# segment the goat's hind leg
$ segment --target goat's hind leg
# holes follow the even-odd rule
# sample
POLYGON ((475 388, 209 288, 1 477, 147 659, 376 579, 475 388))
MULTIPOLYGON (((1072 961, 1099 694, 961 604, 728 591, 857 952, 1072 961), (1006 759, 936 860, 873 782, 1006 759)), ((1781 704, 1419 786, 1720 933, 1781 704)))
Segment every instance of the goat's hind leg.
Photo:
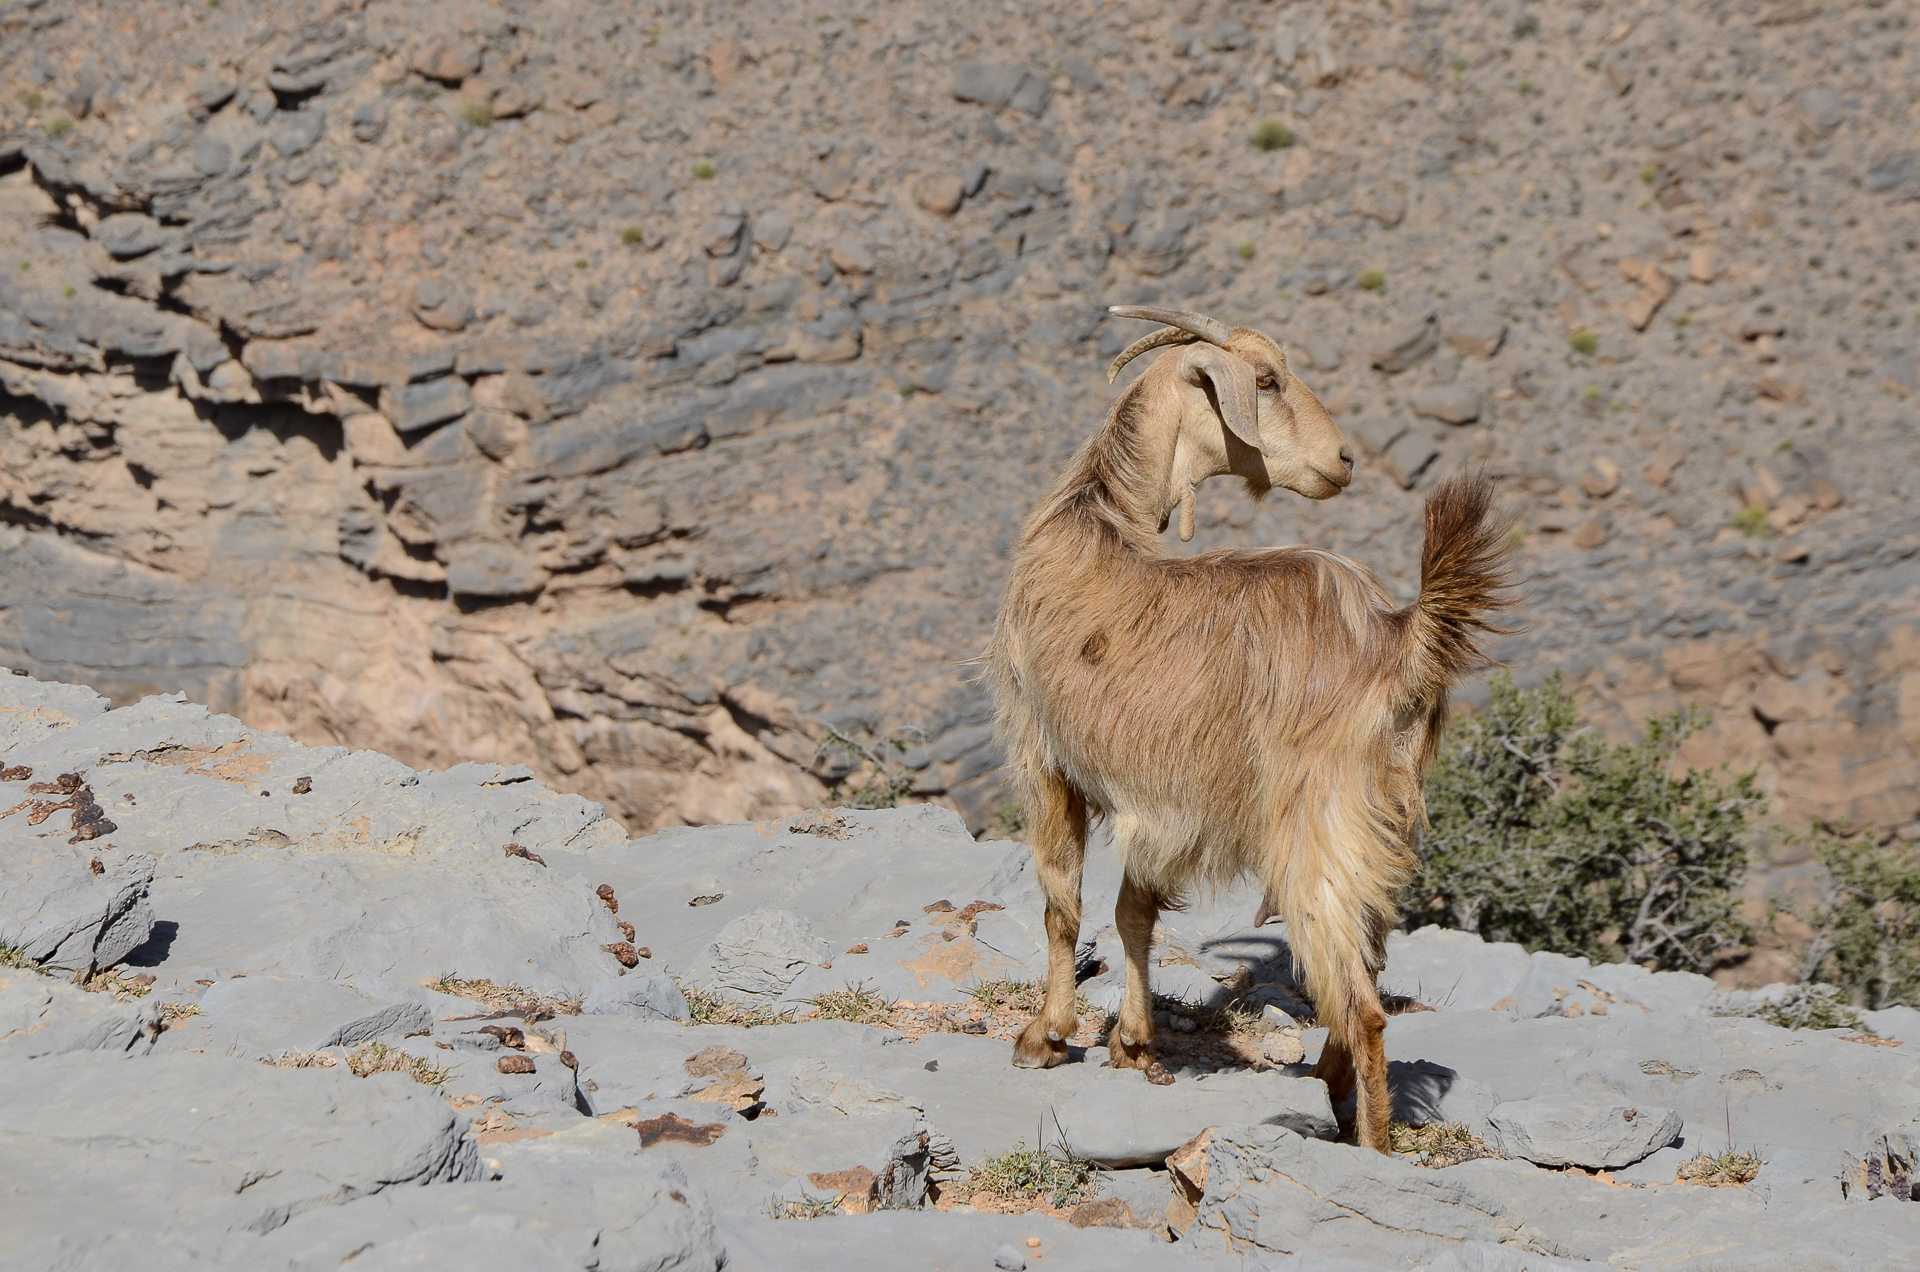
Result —
POLYGON ((1037 877, 1044 897, 1049 957, 1045 1002, 1039 1015, 1021 1032, 1014 1046, 1013 1064, 1026 1068, 1049 1068, 1065 1062, 1069 1054, 1067 1040, 1077 1028, 1075 958, 1081 918, 1081 887, 1085 848, 1086 808, 1084 797, 1059 774, 1048 774, 1038 785, 1040 807, 1034 811, 1032 845, 1037 877))
POLYGON ((1147 1069, 1154 1063, 1154 1029, 1148 963, 1153 931, 1160 908, 1160 897, 1127 877, 1123 878, 1115 913, 1116 925, 1122 939, 1127 967, 1126 984, 1121 1010, 1109 1036, 1110 1063, 1113 1067, 1147 1069))
POLYGON ((1356 1093, 1354 1132, 1359 1146, 1388 1153, 1391 1105, 1384 1042, 1385 1017, 1376 982, 1383 965, 1385 927, 1379 911, 1360 906, 1349 908, 1336 905, 1330 888, 1319 893, 1325 912, 1292 920, 1288 927, 1305 970, 1318 1021, 1329 1029, 1328 1039, 1312 1074, 1326 1082, 1331 1100, 1337 1106, 1350 1090, 1356 1093))

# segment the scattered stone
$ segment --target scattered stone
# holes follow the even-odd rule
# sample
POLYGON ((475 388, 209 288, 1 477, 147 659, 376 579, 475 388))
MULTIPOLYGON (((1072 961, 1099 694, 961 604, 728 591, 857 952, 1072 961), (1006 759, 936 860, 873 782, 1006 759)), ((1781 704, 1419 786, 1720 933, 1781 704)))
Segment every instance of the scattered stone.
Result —
POLYGON ((916 184, 915 191, 916 200, 922 208, 938 216, 947 217, 954 215, 959 209, 965 197, 965 190, 959 177, 951 174, 925 176, 916 184))
POLYGON ((1449 319, 1445 326, 1445 341, 1451 347, 1471 356, 1486 359, 1494 357, 1503 345, 1508 330, 1506 321, 1495 312, 1487 309, 1474 309, 1449 319))
POLYGON ((1582 474, 1581 485, 1588 495, 1594 498, 1604 498, 1614 493, 1620 485, 1621 475, 1618 465, 1608 456, 1597 456, 1582 474))
POLYGON ((412 69, 423 76, 446 83, 457 85, 480 71, 482 56, 479 46, 464 40, 443 37, 430 40, 416 52, 410 63, 412 69))
POLYGON ((1225 1124, 1285 1125, 1308 1135, 1330 1138, 1338 1133, 1324 1084, 1314 1079, 1222 1072, 1202 1082, 1186 1082, 1169 1089, 1135 1081, 1097 1082, 1084 1087, 1058 1107, 1057 1114, 1066 1143, 1076 1155, 1112 1168, 1157 1164, 1204 1128, 1225 1124))
POLYGON ((1412 407, 1415 414, 1437 419, 1449 424, 1460 425, 1471 423, 1479 419, 1484 409, 1484 399, 1478 390, 1463 384, 1429 386, 1418 391, 1412 397, 1412 407))
POLYGON ((1416 432, 1407 431, 1399 434, 1394 442, 1386 448, 1381 457, 1383 470, 1404 489, 1412 489, 1439 456, 1439 448, 1429 439, 1416 432))
POLYGON ((1388 329, 1375 343, 1370 354, 1371 366, 1392 373, 1403 371, 1436 349, 1439 342, 1439 324, 1437 315, 1430 314, 1422 318, 1407 321, 1388 329))

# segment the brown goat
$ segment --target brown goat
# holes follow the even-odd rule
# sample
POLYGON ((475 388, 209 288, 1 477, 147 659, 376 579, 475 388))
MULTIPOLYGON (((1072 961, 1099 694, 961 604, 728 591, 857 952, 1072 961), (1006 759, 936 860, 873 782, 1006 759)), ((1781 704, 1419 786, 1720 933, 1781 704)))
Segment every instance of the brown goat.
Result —
POLYGON ((1316 1069, 1337 1104, 1359 1081, 1356 1128, 1360 1144, 1386 1152, 1389 1109, 1378 976, 1424 808, 1421 784, 1442 733, 1451 683, 1479 659, 1473 629, 1494 630, 1481 615, 1503 605, 1505 548, 1485 477, 1453 478, 1427 498, 1420 596, 1399 610, 1367 568, 1318 549, 1220 550, 1183 558, 1166 552, 1159 537, 1176 507, 1188 537, 1193 484, 1213 475, 1239 475, 1257 499, 1275 484, 1323 500, 1349 484, 1352 460, 1332 419, 1265 334, 1174 311, 1116 308, 1113 313, 1173 324, 1122 353, 1112 372, 1147 348, 1177 344, 1118 396, 1104 423, 1025 525, 988 658, 997 704, 997 728, 1027 808, 1050 945, 1046 1005, 1015 1042, 1014 1064, 1033 1068, 1062 1064, 1075 1025, 1074 960, 1088 819, 1105 818, 1124 868, 1115 920, 1127 953, 1126 995, 1108 1044, 1114 1066, 1149 1068, 1154 1034, 1146 959, 1157 914, 1192 890, 1255 874, 1280 915, 1328 1041, 1316 1069))

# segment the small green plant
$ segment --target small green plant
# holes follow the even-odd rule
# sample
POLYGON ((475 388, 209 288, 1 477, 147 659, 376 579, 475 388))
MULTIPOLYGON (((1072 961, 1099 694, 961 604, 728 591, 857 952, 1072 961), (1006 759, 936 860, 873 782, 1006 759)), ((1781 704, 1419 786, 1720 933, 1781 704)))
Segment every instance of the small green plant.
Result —
POLYGON ((573 263, 574 269, 584 271, 590 267, 590 262, 584 258, 578 258, 573 263))
POLYGON ((1581 391, 1582 400, 1589 405, 1598 405, 1605 397, 1604 391, 1599 385, 1588 385, 1581 391))
POLYGON ((1419 1158, 1417 1165, 1438 1169, 1477 1159, 1502 1157, 1500 1153, 1488 1147, 1482 1138, 1475 1135, 1464 1125, 1446 1122, 1432 1122, 1417 1126, 1394 1120, 1388 1127, 1392 1153, 1419 1158))
POLYGON ((1748 506, 1741 509, 1729 519, 1729 526, 1745 538, 1759 539, 1766 538, 1770 530, 1767 511, 1764 507, 1748 506))
POLYGON ((463 103, 459 110, 459 118, 473 128, 488 128, 495 120, 494 108, 490 102, 482 99, 472 99, 463 103))
POLYGON ((777 1011, 770 1006, 744 1007, 714 992, 676 981, 688 1003, 690 1011, 689 1025, 722 1025, 751 1028, 791 1023, 796 1012, 792 1009, 777 1011))
POLYGON ((1250 261, 1254 259, 1256 254, 1256 246, 1251 240, 1240 243, 1236 250, 1240 259, 1244 261, 1250 261))
POLYGON ((1643 184, 1652 185, 1658 180, 1661 170, 1660 164, 1649 162, 1640 169, 1638 175, 1639 179, 1643 184))
POLYGON ((995 808, 993 818, 994 831, 998 838, 1014 840, 1020 839, 1026 830, 1026 812, 1023 804, 1016 800, 1004 800, 995 808))
POLYGON ((70 117, 63 115, 57 115, 47 123, 45 131, 48 139, 57 139, 65 134, 76 125, 70 117))
POLYGON ((11 969, 38 972, 46 974, 42 968, 30 960, 20 948, 0 941, 0 966, 11 969))
POLYGON ((1265 117, 1257 123, 1250 136, 1251 143, 1259 150, 1270 152, 1290 147, 1295 139, 1291 128, 1281 120, 1271 117, 1265 117))
POLYGON ((628 225, 621 231, 621 241, 623 245, 631 247, 640 245, 644 243, 646 236, 644 228, 638 225, 628 225))
POLYGON ((1823 983, 1803 984, 1791 986, 1779 997, 1733 1014, 1753 1016, 1782 1028, 1800 1030, 1852 1029, 1870 1036, 1878 1036, 1861 1019, 1858 1010, 1847 1001, 1838 987, 1823 983))
POLYGON ((1590 357, 1597 351, 1599 340, 1597 333, 1589 328, 1581 327, 1568 335, 1568 344, 1575 352, 1590 357))
POLYGON ((1512 31, 1515 38, 1525 38, 1537 35, 1540 29, 1540 20, 1536 15, 1527 14, 1513 22, 1512 31))
POLYGON ((1683 313, 1673 318, 1673 326, 1683 329, 1690 326, 1692 322, 1692 315, 1687 313, 1683 313))
POLYGON ((1522 97, 1526 96, 1532 93, 1535 87, 1529 79, 1523 79, 1518 83, 1517 90, 1522 97))
POLYGON ((1757 1153, 1738 1151, 1730 1148, 1718 1155, 1700 1154, 1679 1166, 1676 1172, 1676 1182, 1714 1187, 1744 1187, 1753 1181, 1765 1162, 1757 1153))
POLYGON ((1775 449, 1776 453, 1786 453, 1793 449, 1794 443, 1792 439, 1785 439, 1776 444, 1775 449))
POLYGON ((841 990, 831 991, 812 999, 815 1019, 849 1021, 853 1023, 876 1026, 885 1024, 890 1019, 894 1004, 865 986, 849 984, 841 990))
POLYGON ((1508 528, 1503 540, 1503 546, 1507 552, 1517 552, 1525 546, 1527 538, 1526 532, 1523 526, 1516 524, 1508 528))
POLYGON ((1383 271, 1377 268, 1367 268, 1360 272, 1357 279, 1357 284, 1362 290, 1371 291, 1379 291, 1385 288, 1386 282, 1386 277, 1383 271))
POLYGON ((30 111, 39 109, 46 104, 46 98, 36 89, 29 89, 22 96, 23 102, 30 111))
POLYGON ((71 285, 67 285, 63 287, 63 298, 70 300, 76 296, 76 289, 71 285))
POLYGON ((1009 1151, 987 1157, 971 1171, 971 1179, 976 1191, 1006 1202, 1043 1200, 1057 1208, 1071 1207, 1091 1198, 1096 1191, 1093 1163, 1076 1157, 1062 1146, 1050 1151, 1027 1147, 1022 1139, 1009 1151))
POLYGON ((710 160, 702 159, 695 162, 692 168, 692 175, 698 180, 709 180, 714 178, 716 174, 716 167, 710 160))
POLYGON ((1920 1006, 1920 851, 1896 841, 1881 845, 1868 836, 1853 838, 1817 831, 1813 836, 1815 859, 1825 867, 1827 877, 1814 901, 1807 905, 1775 901, 1774 911, 1793 915, 1815 933, 1802 955, 1802 981, 1829 981, 1838 994, 1876 1010, 1895 1005, 1920 1006))
POLYGON ((1696 770, 1672 776, 1678 748, 1706 720, 1692 711, 1653 717, 1640 741, 1610 747, 1580 720, 1578 708, 1556 671, 1538 689, 1520 690, 1504 672, 1490 679, 1491 699, 1481 714, 1451 729, 1427 781, 1428 828, 1417 847, 1420 867, 1402 902, 1409 919, 1474 931, 1486 939, 1659 968, 1704 972, 1750 936, 1735 897, 1747 865, 1747 817, 1765 807, 1751 772, 1728 780, 1696 770))

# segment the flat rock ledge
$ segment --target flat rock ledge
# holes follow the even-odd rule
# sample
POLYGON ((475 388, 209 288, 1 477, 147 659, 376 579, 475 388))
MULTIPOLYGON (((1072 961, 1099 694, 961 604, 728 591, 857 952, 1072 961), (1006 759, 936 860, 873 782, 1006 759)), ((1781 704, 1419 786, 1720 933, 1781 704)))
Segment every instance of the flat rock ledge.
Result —
MULTIPOLYGON (((1096 1029, 1074 1036, 1071 1062, 1043 1073, 1012 1068, 1009 1039, 1045 961, 1040 901, 1023 844, 974 840, 954 814, 932 807, 821 810, 784 821, 672 830, 634 841, 595 804, 545 789, 516 764, 470 763, 427 774, 373 753, 302 745, 170 696, 115 709, 88 688, 0 674, 0 1223, 7 1269, 77 1269, 138 1257, 149 1268, 593 1269, 1222 1268, 1920 1267, 1914 1185, 1920 1137, 1920 1012, 1874 1013, 1879 1046, 1841 1032, 1789 1032, 1737 1013, 1752 1002, 1696 977, 1593 964, 1432 929, 1393 936, 1383 986, 1431 1007, 1395 1016, 1386 1034, 1397 1121, 1446 1124, 1470 1151, 1380 1156, 1341 1140, 1346 1117, 1308 1070, 1325 1039, 1292 972, 1284 925, 1249 928, 1259 898, 1242 890, 1167 917, 1153 972, 1162 1003, 1163 1074, 1110 1069, 1096 1029), (1008 1207, 991 1197, 996 1157, 1025 1146, 1095 1163, 1090 1190, 1008 1207), (1730 1150, 1764 1163, 1744 1187, 1679 1182, 1730 1150)), ((1104 844, 1089 858, 1082 991, 1096 1015, 1118 1003, 1117 872, 1104 844)))

